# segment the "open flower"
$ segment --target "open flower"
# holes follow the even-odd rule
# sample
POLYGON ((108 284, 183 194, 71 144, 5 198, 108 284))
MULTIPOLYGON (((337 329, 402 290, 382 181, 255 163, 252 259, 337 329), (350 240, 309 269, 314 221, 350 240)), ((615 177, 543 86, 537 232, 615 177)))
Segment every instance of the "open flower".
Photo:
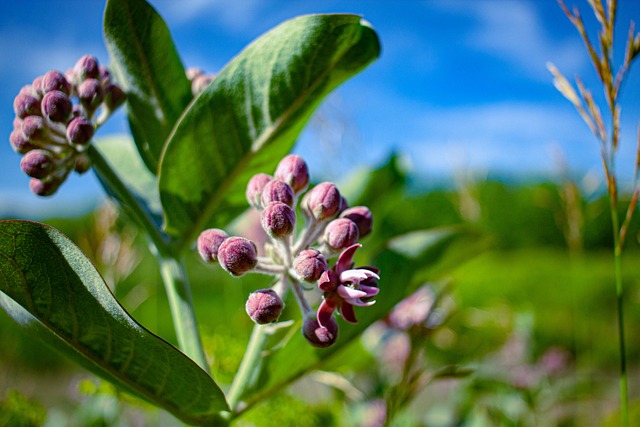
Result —
POLYGON ((353 306, 360 306, 365 307, 375 304, 371 299, 379 293, 377 282, 379 278, 377 269, 370 267, 353 268, 353 257, 360 244, 353 244, 345 249, 340 255, 333 269, 324 271, 318 282, 318 286, 324 293, 324 298, 317 312, 318 323, 322 326, 328 325, 335 310, 338 309, 343 318, 350 323, 357 323, 353 306))

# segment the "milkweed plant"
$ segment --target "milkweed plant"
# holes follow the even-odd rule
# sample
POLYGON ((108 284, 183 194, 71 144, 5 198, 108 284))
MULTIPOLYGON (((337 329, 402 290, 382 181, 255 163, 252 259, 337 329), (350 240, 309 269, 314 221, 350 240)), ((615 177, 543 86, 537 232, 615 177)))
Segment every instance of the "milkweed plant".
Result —
MULTIPOLYGON (((145 0, 107 0, 104 15, 104 36, 110 62, 87 54, 65 71, 50 70, 23 87, 15 97, 13 129, 8 141, 20 156, 19 166, 30 179, 30 191, 44 198, 63 190, 69 174, 94 171, 106 193, 146 236, 166 291, 177 340, 176 348, 138 323, 114 297, 97 269, 71 240, 49 225, 16 219, 0 221, 0 305, 21 328, 39 338, 114 385, 161 408, 190 425, 226 426, 249 408, 325 362, 420 286, 413 278, 453 241, 457 230, 420 230, 406 236, 384 236, 367 251, 367 263, 356 261, 373 228, 373 213, 367 206, 352 205, 333 182, 315 183, 305 160, 288 152, 322 98, 377 59, 381 48, 375 29, 359 16, 347 14, 308 15, 288 20, 252 42, 215 75, 184 67, 165 22, 145 0), (212 376, 194 311, 185 256, 196 251, 205 262, 221 268, 240 281, 251 272, 264 276, 264 285, 248 294, 244 309, 255 325, 233 382, 223 385, 212 376), (257 211, 267 238, 260 243, 224 230, 248 208, 257 211), (99 137, 99 129, 120 107, 125 109, 131 133, 129 137, 99 137), (288 339, 275 343, 273 337, 284 330, 288 339)), ((227 329, 242 326, 218 325, 227 329)))

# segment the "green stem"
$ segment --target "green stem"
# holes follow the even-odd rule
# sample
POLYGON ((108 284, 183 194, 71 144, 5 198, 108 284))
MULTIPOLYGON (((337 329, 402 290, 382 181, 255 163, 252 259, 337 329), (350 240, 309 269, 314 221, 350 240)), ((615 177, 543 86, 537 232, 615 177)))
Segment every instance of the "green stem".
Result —
POLYGON ((208 366, 200 338, 192 301, 190 288, 186 273, 184 269, 184 264, 174 258, 165 258, 160 255, 159 260, 161 274, 168 298, 174 325, 179 345, 183 352, 198 364, 204 370, 209 373, 208 366))
POLYGON ((165 235, 160 232, 148 211, 144 208, 121 180, 101 154, 94 146, 89 146, 88 153, 96 171, 112 191, 135 221, 145 230, 158 254, 160 270, 167 295, 180 348, 185 354, 191 358, 207 372, 209 371, 197 326, 189 284, 183 263, 176 259, 172 254, 165 235))
POLYGON ((240 366, 227 395, 229 406, 233 413, 237 413, 239 400, 244 392, 255 376, 260 367, 260 361, 263 348, 268 336, 267 329, 269 325, 255 325, 252 331, 250 339, 240 366))

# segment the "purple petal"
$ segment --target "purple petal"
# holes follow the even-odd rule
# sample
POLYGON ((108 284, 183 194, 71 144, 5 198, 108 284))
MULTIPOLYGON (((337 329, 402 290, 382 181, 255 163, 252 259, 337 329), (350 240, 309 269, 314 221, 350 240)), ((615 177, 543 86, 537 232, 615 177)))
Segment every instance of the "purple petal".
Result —
POLYGON ((339 284, 339 278, 337 274, 331 270, 325 270, 318 281, 318 286, 322 291, 327 292, 333 292, 339 284))
POLYGON ((372 301, 364 302, 359 298, 354 298, 352 299, 345 299, 345 302, 351 305, 356 306, 363 307, 367 307, 371 306, 375 304, 375 301, 372 301))
POLYGON ((342 304, 340 308, 340 312, 345 321, 349 322, 350 323, 357 323, 357 319, 356 319, 354 310, 352 305, 345 302, 345 303, 342 304))
POLYGON ((363 245, 357 243, 350 246, 343 250, 341 254, 340 254, 336 263, 334 269, 336 273, 341 274, 342 272, 351 268, 353 264, 353 257, 357 249, 363 245))
POLYGON ((344 283, 345 282, 360 283, 360 281, 365 280, 369 278, 375 278, 379 280, 379 276, 375 273, 369 270, 361 269, 352 269, 344 271, 340 274, 340 281, 344 283))
POLYGON ((379 288, 375 287, 368 286, 360 284, 359 289, 367 294, 367 296, 374 296, 378 294, 379 292, 379 288))
POLYGON ((325 299, 320 305, 317 312, 317 320, 319 325, 323 327, 327 327, 327 325, 330 325, 331 318, 333 314, 335 307, 332 307, 325 299))
POLYGON ((365 292, 341 285, 339 285, 336 290, 337 294, 341 296, 344 299, 360 298, 368 296, 369 295, 365 292))

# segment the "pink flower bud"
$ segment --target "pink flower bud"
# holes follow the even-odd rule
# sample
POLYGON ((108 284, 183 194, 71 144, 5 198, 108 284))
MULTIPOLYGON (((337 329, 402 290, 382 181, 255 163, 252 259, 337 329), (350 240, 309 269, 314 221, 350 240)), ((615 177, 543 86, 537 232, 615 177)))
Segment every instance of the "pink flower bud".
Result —
POLYGON ((99 79, 104 88, 105 87, 111 84, 111 74, 109 70, 107 68, 103 66, 99 66, 99 79))
POLYGON ((70 96, 72 87, 63 74, 57 71, 53 70, 46 73, 42 78, 39 89, 41 93, 45 94, 54 90, 59 91, 63 93, 68 96, 70 96))
POLYGON ((45 127, 44 121, 42 117, 36 116, 26 116, 22 123, 21 130, 24 137, 29 140, 40 140, 44 137, 45 127))
POLYGON ((71 114, 73 106, 69 97, 59 90, 52 90, 47 93, 44 96, 41 104, 43 113, 52 121, 66 123, 71 114))
POLYGON ((41 115, 40 101, 35 97, 26 93, 19 93, 14 100, 14 111, 17 117, 23 119, 29 116, 37 116, 41 115))
POLYGON ((92 123, 85 118, 81 116, 72 119, 67 126, 66 133, 68 140, 74 144, 81 145, 87 144, 93 136, 94 132, 94 128, 92 123))
POLYGON ((32 90, 35 96, 41 98, 43 94, 42 88, 42 84, 43 76, 37 76, 33 81, 31 87, 32 85, 32 90))
POLYGON ((273 238, 281 238, 289 235, 294 231, 295 227, 296 216, 295 212, 291 207, 284 203, 276 201, 268 204, 261 213, 261 224, 263 229, 273 238))
POLYGON ((302 329, 303 335, 312 346, 320 348, 325 348, 330 346, 336 342, 338 335, 338 325, 334 318, 330 316, 325 327, 320 326, 316 318, 310 318, 305 321, 302 329))
POLYGON ((35 194, 43 197, 52 195, 56 192, 60 185, 62 181, 57 179, 53 179, 41 180, 36 178, 32 178, 29 183, 31 191, 35 194))
POLYGON ((99 81, 93 78, 89 78, 84 81, 79 85, 77 90, 79 98, 82 104, 87 110, 92 111, 96 109, 102 102, 104 98, 104 95, 102 87, 99 81))
POLYGON ((264 187, 261 196, 261 200, 262 206, 267 206, 269 203, 277 201, 284 203, 291 207, 293 206, 294 194, 293 189, 287 184, 279 180, 275 179, 267 183, 264 187))
POLYGON ((261 200, 262 192, 267 183, 269 183, 272 179, 272 177, 264 173, 260 173, 253 176, 250 180, 247 185, 246 194, 246 198, 249 204, 257 209, 262 209, 262 205, 261 200))
POLYGON ((340 214, 340 218, 347 218, 353 221, 357 225, 360 237, 363 237, 369 234, 372 230, 373 219, 371 211, 367 207, 363 206, 356 206, 345 210, 340 214))
POLYGON ((20 165, 21 168, 24 173, 31 177, 41 179, 49 175, 55 169, 55 163, 52 158, 50 153, 47 151, 39 149, 34 149, 25 154, 21 160, 20 165))
POLYGON ((279 163, 274 174, 275 178, 284 182, 291 186, 295 193, 298 194, 307 188, 309 181, 309 173, 307 165, 301 157, 296 155, 286 155, 279 163))
POLYGON ((217 255, 219 248, 224 241, 224 240, 228 238, 228 234, 224 230, 212 228, 204 231, 200 234, 197 240, 197 250, 203 260, 208 263, 217 262, 217 255))
POLYGON ((341 197, 337 188, 333 183, 327 182, 323 182, 316 186, 306 194, 302 204, 302 208, 310 217, 315 219, 318 221, 333 217, 337 214, 341 204, 341 197))
POLYGON ((299 253, 295 258, 293 263, 293 267, 299 276, 304 280, 308 282, 314 282, 319 279, 328 266, 327 261, 320 251, 313 249, 308 249, 299 253))
POLYGON ((197 76, 192 80, 191 87, 192 92, 194 95, 198 95, 204 91, 214 80, 215 76, 211 74, 203 74, 198 76, 197 76))
POLYGON ((338 250, 344 249, 356 243, 359 238, 359 233, 357 225, 352 220, 345 218, 339 218, 330 222, 325 229, 324 237, 324 241, 331 249, 338 250))
POLYGON ((75 65, 73 71, 77 84, 89 78, 94 79, 100 78, 100 73, 98 61, 94 56, 90 55, 85 55, 79 59, 75 65))
POLYGON ((217 254, 220 265, 233 276, 241 276, 255 267, 257 263, 257 250, 255 244, 246 238, 240 237, 229 237, 223 241, 218 249, 217 254))
POLYGON ((266 324, 276 322, 280 316, 284 307, 284 303, 280 296, 274 291, 270 289, 262 289, 250 294, 247 300, 245 307, 247 313, 256 324, 266 324))
POLYGON ((20 154, 24 154, 36 147, 28 141, 24 136, 21 129, 17 128, 18 129, 14 129, 10 135, 10 143, 13 150, 20 154))
POLYGON ((104 103, 109 110, 112 111, 116 109, 123 104, 126 98, 126 94, 119 86, 112 84, 108 84, 104 89, 104 103))

